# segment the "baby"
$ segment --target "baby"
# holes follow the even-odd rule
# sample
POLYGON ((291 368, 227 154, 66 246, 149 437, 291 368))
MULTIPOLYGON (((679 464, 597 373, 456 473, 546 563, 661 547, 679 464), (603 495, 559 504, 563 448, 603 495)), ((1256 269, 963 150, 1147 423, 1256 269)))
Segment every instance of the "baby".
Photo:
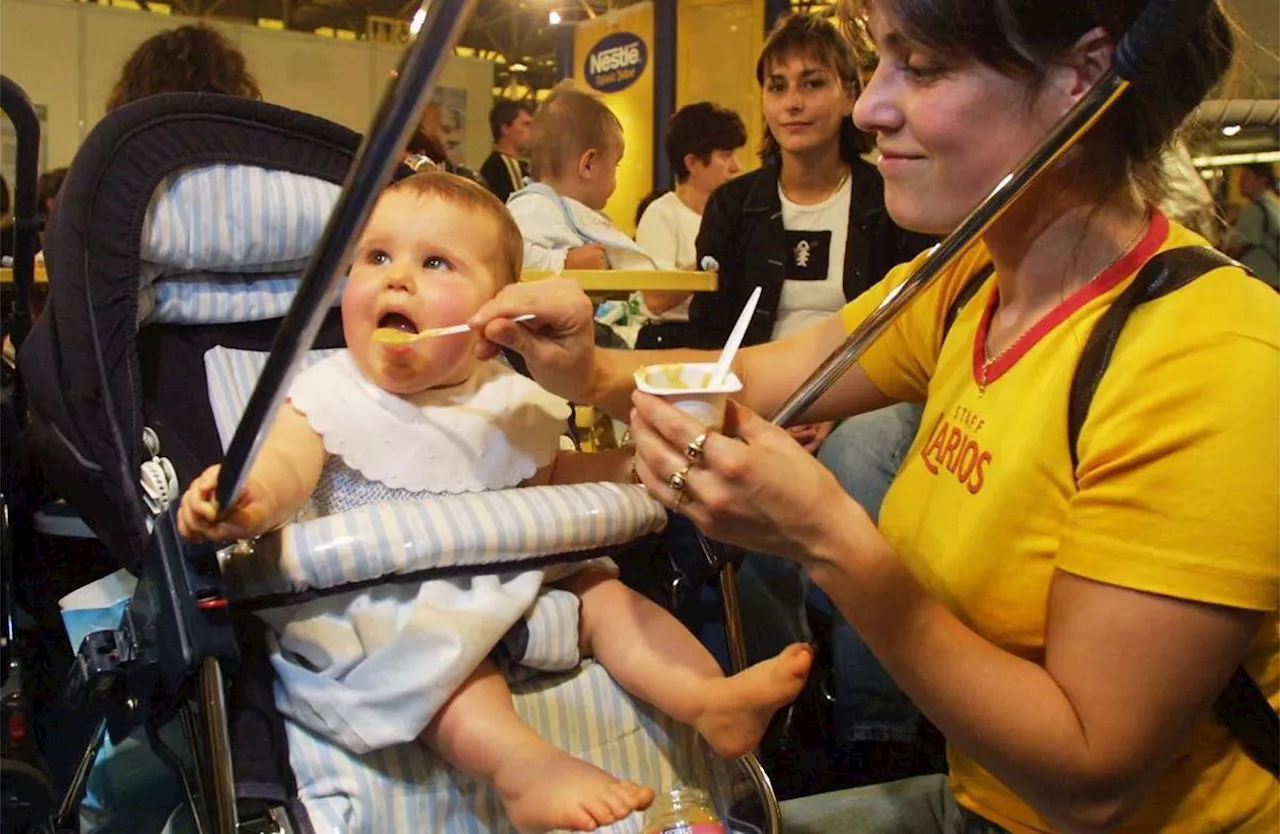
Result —
MULTIPOLYGON (((347 349, 300 373, 237 501, 220 519, 213 497, 219 467, 208 468, 186 490, 179 512, 179 531, 190 540, 225 540, 257 536, 291 520, 309 502, 322 513, 370 503, 532 485, 631 480, 630 452, 561 453, 558 444, 569 406, 503 365, 475 359, 475 333, 390 345, 375 335, 385 329, 409 332, 464 322, 521 272, 521 237, 503 206, 481 187, 443 172, 410 176, 383 193, 359 242, 341 304, 347 349)), ((494 582, 507 591, 523 582, 555 582, 578 610, 577 653, 596 658, 628 692, 693 727, 723 756, 736 757, 756 747, 773 713, 799 695, 812 655, 800 644, 733 677, 725 677, 710 653, 665 610, 619 582, 606 561, 511 576, 428 581, 408 589, 396 583, 276 611, 272 621, 282 649, 275 661, 289 714, 312 729, 364 750, 419 736, 451 765, 494 786, 513 824, 521 830, 592 829, 619 820, 652 802, 652 789, 621 780, 555 748, 520 720, 507 683, 488 656, 501 637, 484 636, 457 677, 424 687, 414 675, 435 665, 411 654, 425 643, 471 642, 470 614, 488 613, 494 582), (347 734, 374 708, 363 734, 416 715, 406 738, 347 734), (482 599, 469 608, 467 594, 482 599), (424 637, 422 622, 436 629, 424 637), (395 693, 381 701, 378 689, 395 693)), ((532 603, 531 595, 520 597, 514 623, 532 603)))
POLYGON ((539 108, 533 120, 531 144, 531 174, 537 182, 511 195, 507 204, 524 239, 525 268, 558 271, 566 269, 673 269, 673 265, 656 261, 602 213, 617 184, 616 172, 625 151, 621 123, 603 102, 583 92, 565 87, 554 92, 539 108))

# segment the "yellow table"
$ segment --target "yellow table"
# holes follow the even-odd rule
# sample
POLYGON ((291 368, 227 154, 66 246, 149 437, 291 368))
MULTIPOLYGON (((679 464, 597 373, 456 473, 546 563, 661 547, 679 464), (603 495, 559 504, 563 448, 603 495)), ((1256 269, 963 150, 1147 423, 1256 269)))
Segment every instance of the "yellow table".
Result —
POLYGON ((587 293, 613 293, 639 291, 698 292, 714 292, 718 286, 718 274, 714 272, 696 271, 616 270, 567 270, 561 273, 544 270, 523 270, 520 282, 531 282, 553 277, 560 274, 577 282, 587 293))
MULTIPOLYGON (((34 276, 34 280, 36 284, 43 284, 48 282, 47 274, 43 265, 36 265, 34 276)), ((0 284, 13 284, 13 269, 10 267, 2 267, 0 270, 0 284)))

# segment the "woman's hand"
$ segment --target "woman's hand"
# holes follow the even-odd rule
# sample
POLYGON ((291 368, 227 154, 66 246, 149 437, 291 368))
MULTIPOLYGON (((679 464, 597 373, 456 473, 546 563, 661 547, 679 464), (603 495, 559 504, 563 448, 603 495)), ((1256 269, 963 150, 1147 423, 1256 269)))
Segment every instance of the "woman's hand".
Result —
POLYGON ((532 283, 509 285, 475 314, 469 322, 483 337, 477 350, 479 358, 487 361, 497 355, 501 347, 511 348, 523 357, 533 378, 547 390, 572 402, 591 402, 590 393, 595 371, 594 306, 579 286, 570 279, 554 278, 532 283), (515 316, 532 313, 534 320, 519 325, 511 321, 515 316))
POLYGON ((864 534, 879 536, 866 513, 847 495, 833 475, 787 433, 735 402, 728 403, 724 432, 709 432, 698 461, 688 459, 686 448, 703 430, 700 424, 662 399, 636 392, 631 427, 637 450, 637 473, 651 494, 665 505, 687 516, 707 537, 784 557, 810 568, 816 553, 839 552, 838 547, 823 547, 833 541, 837 530, 843 539, 864 534), (669 484, 670 476, 688 467, 684 487, 678 494, 669 484))

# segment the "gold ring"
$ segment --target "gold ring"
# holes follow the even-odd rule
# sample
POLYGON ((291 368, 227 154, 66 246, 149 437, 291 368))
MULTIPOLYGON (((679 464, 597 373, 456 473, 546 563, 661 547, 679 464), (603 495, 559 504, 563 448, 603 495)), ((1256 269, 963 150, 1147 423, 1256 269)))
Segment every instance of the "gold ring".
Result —
POLYGON ((667 480, 667 484, 670 489, 677 493, 681 493, 685 489, 687 482, 687 476, 691 467, 685 467, 684 469, 671 475, 667 480))
POLYGON ((702 458, 704 451, 704 446, 708 438, 708 434, 704 432, 700 434, 686 446, 685 454, 688 459, 695 462, 702 458))

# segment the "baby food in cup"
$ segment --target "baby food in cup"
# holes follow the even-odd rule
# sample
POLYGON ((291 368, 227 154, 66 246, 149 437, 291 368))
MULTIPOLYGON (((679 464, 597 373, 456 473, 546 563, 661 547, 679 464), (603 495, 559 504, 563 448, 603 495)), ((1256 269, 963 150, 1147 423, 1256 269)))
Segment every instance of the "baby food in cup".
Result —
POLYGON ((635 372, 635 380, 638 389, 646 393, 664 398, 680 410, 688 414, 710 429, 720 429, 723 423, 726 401, 730 395, 740 392, 743 386, 736 374, 730 371, 719 385, 712 387, 710 383, 715 369, 715 363, 669 363, 642 367, 635 372))
POLYGON ((644 834, 726 834, 726 830, 715 810, 706 791, 698 789, 677 787, 665 794, 659 794, 645 814, 643 829, 644 834))

